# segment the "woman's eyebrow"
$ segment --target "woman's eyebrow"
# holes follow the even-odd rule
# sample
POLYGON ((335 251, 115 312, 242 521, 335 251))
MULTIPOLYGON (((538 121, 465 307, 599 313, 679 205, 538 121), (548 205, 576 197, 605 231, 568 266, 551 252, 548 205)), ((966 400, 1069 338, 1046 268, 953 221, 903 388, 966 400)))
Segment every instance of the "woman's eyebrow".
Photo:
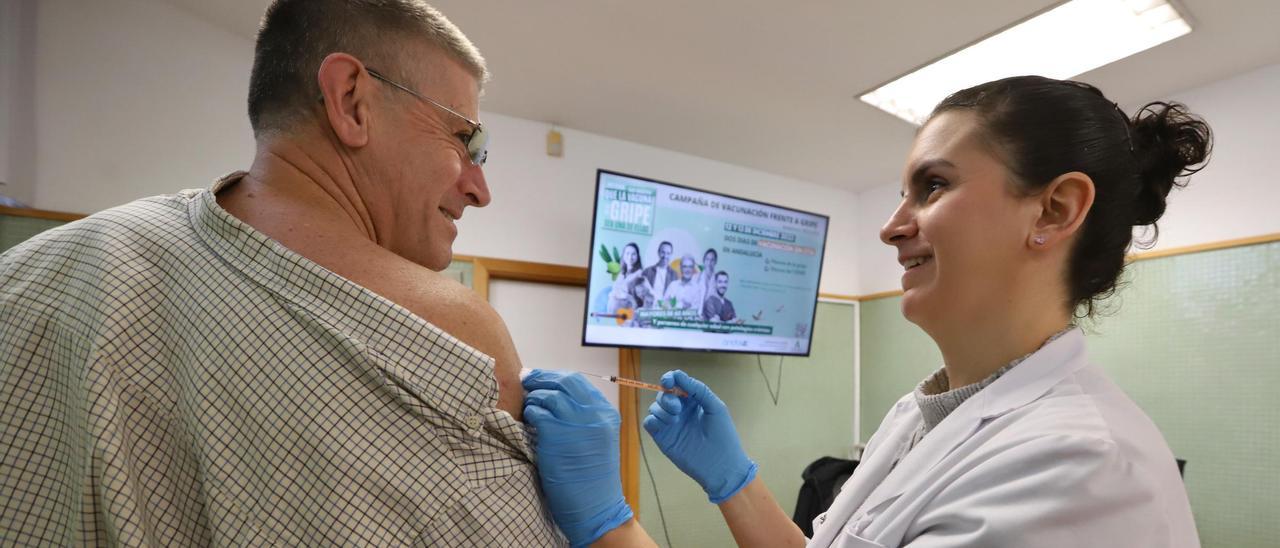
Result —
MULTIPOLYGON (((908 181, 910 185, 918 185, 923 183, 928 172, 932 169, 939 167, 954 168, 955 166, 952 162, 939 158, 920 161, 912 171, 908 181)), ((905 190, 900 191, 900 196, 905 197, 905 190)))
POLYGON ((910 179, 911 182, 916 183, 922 182, 929 170, 938 167, 955 168, 954 164, 947 160, 938 158, 923 161, 918 164, 912 172, 910 179))

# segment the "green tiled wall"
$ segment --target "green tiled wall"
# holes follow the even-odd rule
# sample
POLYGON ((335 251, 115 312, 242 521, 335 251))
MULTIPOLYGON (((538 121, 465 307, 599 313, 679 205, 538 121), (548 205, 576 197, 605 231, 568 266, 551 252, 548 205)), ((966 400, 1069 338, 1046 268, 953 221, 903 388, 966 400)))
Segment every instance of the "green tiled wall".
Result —
MULTIPOLYGON (((1280 427, 1280 406, 1275 395, 1280 388, 1280 242, 1134 262, 1126 274, 1129 285, 1114 298, 1112 313, 1087 327, 1090 354, 1158 424, 1176 455, 1188 461, 1185 480, 1204 547, 1276 546, 1280 541, 1280 427)), ((866 302, 862 306, 862 436, 869 438, 892 403, 942 362, 930 339, 899 315, 899 297, 866 302)))
POLYGON ((440 273, 457 281, 468 287, 473 287, 474 266, 471 261, 463 261, 453 260, 445 270, 440 273))
POLYGON ((941 355, 931 339, 922 331, 904 319, 900 311, 900 298, 896 297, 861 302, 861 412, 860 417, 862 442, 869 440, 893 404, 928 375, 941 366, 941 355))
POLYGON ((57 221, 27 217, 13 216, 0 214, 0 254, 16 245, 45 230, 64 224, 64 221, 57 221))
MULTIPOLYGON (((657 351, 641 352, 641 377, 654 383, 667 370, 680 368, 706 382, 728 404, 748 454, 760 465, 760 476, 790 516, 801 483, 800 474, 807 464, 824 455, 846 457, 853 443, 852 424, 853 409, 855 308, 850 305, 823 302, 818 305, 811 356, 807 358, 784 358, 780 366, 783 370, 778 404, 774 406, 755 355, 657 351)), ((640 437, 644 453, 653 472, 672 544, 681 548, 735 546, 716 506, 710 504, 700 488, 665 458, 642 429, 640 437)), ((662 546, 666 546, 653 485, 642 463, 640 472, 641 524, 662 546)), ((760 357, 771 387, 777 391, 779 356, 760 357)), ((645 416, 652 398, 641 396, 640 416, 645 416)))

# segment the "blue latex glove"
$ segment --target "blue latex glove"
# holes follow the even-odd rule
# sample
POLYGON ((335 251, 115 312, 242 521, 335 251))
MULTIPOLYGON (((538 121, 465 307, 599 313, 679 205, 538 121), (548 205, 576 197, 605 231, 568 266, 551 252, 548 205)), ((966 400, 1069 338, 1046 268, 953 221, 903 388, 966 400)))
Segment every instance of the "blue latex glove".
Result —
POLYGON ((727 407, 705 384, 689 376, 681 370, 666 372, 659 381, 664 388, 680 387, 689 395, 682 398, 670 393, 660 394, 651 406, 643 425, 660 449, 679 469, 699 483, 712 503, 718 504, 730 498, 753 480, 759 468, 743 451, 727 407))
POLYGON ((522 382, 525 391, 524 420, 535 429, 534 442, 541 484, 547 504, 555 521, 574 547, 589 545, 611 530, 629 521, 634 516, 623 496, 620 477, 619 434, 620 419, 618 413, 602 394, 581 375, 534 369, 522 382))

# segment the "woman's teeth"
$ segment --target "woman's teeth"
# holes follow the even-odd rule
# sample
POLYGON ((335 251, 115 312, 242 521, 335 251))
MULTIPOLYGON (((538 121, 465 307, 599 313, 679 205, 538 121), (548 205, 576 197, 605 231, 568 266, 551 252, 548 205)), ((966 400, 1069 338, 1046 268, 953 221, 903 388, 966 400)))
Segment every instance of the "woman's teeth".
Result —
POLYGON ((909 270, 916 267, 926 263, 932 259, 932 256, 923 256, 910 259, 904 263, 905 269, 909 270))

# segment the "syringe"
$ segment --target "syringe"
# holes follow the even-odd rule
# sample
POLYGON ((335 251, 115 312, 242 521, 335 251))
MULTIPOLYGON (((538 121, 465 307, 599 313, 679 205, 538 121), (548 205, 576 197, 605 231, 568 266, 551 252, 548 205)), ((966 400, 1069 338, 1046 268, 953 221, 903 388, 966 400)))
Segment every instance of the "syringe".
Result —
POLYGON ((680 397, 685 397, 689 395, 683 390, 677 387, 671 389, 667 389, 659 385, 622 377, 601 375, 592 373, 580 372, 585 375, 594 377, 624 386, 658 392, 665 392, 674 394, 680 397))
MULTIPOLYGON (((681 397, 687 397, 688 395, 685 391, 677 387, 671 389, 667 389, 659 385, 622 377, 614 376, 609 376, 586 372, 577 371, 583 375, 597 378, 623 386, 659 392, 671 393, 681 397)), ((522 379, 529 374, 532 370, 527 368, 523 368, 520 375, 522 379)))

